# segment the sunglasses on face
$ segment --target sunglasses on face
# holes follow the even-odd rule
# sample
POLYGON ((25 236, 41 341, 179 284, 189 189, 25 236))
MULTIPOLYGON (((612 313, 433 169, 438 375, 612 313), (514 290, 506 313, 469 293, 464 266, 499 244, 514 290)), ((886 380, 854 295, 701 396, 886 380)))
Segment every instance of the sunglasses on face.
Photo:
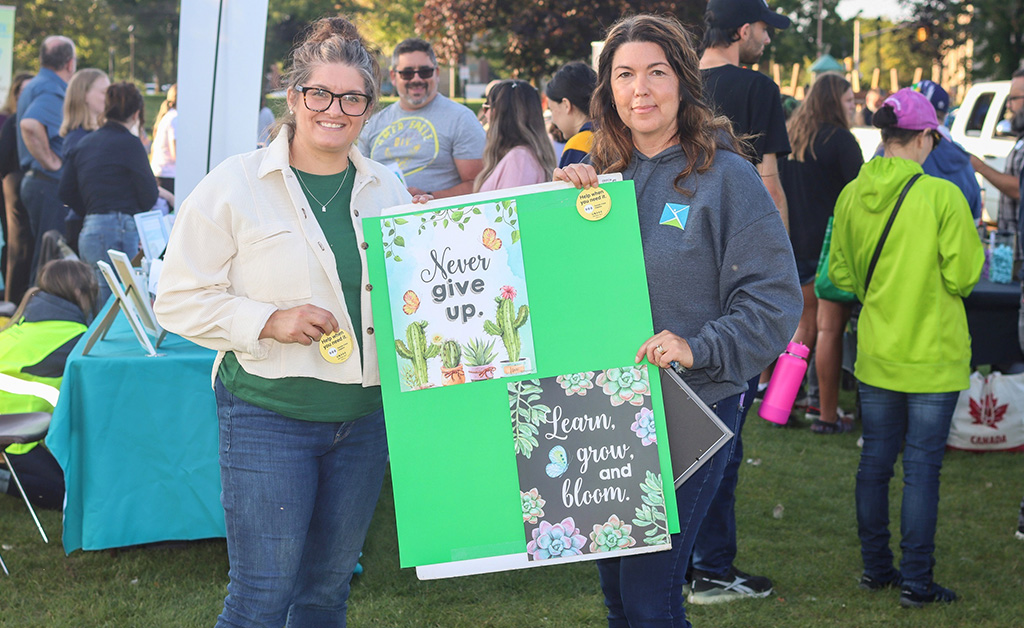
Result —
POLYGON ((429 79, 434 75, 435 67, 431 66, 422 66, 418 68, 406 68, 399 70, 395 70, 397 75, 404 80, 408 81, 413 79, 417 75, 423 79, 429 79))

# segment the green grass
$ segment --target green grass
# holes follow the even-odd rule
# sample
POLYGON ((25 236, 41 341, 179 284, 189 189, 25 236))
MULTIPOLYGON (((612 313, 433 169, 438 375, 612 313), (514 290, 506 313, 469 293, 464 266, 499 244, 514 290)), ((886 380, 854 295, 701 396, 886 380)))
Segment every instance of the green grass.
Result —
MULTIPOLYGON (((696 626, 744 627, 1005 626, 1020 625, 1024 579, 1024 543, 1013 539, 1017 509, 1024 487, 1020 455, 949 453, 944 466, 936 558, 936 579, 959 592, 962 600, 954 605, 911 611, 898 608, 896 591, 868 594, 855 587, 861 571, 853 501, 854 479, 858 458, 857 433, 824 437, 802 430, 778 429, 752 414, 744 431, 746 449, 738 487, 739 568, 773 578, 777 591, 770 599, 687 609, 696 626), (772 511, 781 504, 784 510, 779 520, 772 511)), ((0 496, 0 550, 13 575, 0 578, 3 605, 0 627, 172 627, 211 626, 220 609, 226 583, 227 561, 223 541, 213 540, 166 548, 139 548, 74 554, 65 558, 59 543, 60 515, 51 511, 40 513, 52 541, 44 546, 20 500, 0 496)), ((397 628, 510 628, 603 626, 604 613, 595 566, 587 563, 419 583, 412 569, 399 569, 390 484, 386 484, 362 560, 367 572, 353 583, 349 625, 397 628)), ((899 474, 893 484, 892 517, 898 539, 899 474)))

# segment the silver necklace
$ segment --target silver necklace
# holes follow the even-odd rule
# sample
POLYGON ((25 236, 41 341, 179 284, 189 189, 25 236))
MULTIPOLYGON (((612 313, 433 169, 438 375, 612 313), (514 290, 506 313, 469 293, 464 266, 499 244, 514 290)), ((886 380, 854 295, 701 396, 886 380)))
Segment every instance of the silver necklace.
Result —
POLYGON ((346 183, 350 172, 353 169, 351 164, 349 164, 341 184, 332 197, 325 203, 321 203, 310 190, 303 180, 297 169, 296 170, 296 175, 305 191, 311 198, 321 205, 321 211, 326 213, 326 205, 330 204, 339 193, 346 183))

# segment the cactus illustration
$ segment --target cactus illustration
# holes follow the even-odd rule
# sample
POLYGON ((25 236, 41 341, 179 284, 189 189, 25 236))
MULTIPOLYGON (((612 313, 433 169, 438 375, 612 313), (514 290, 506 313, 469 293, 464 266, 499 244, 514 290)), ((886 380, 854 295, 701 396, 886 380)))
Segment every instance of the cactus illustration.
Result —
POLYGON ((516 362, 520 359, 521 343, 518 329, 524 325, 528 318, 530 308, 526 305, 521 305, 517 313, 515 313, 513 301, 517 293, 511 286, 504 286, 501 291, 501 296, 495 298, 497 309, 495 322, 484 320, 484 331, 489 334, 500 337, 505 347, 510 362, 516 362))
POLYGON ((424 330, 429 324, 425 321, 411 323, 407 328, 406 335, 408 346, 399 339, 395 341, 396 350, 399 356, 411 361, 413 366, 415 380, 418 386, 424 386, 429 382, 426 360, 435 357, 440 353, 441 345, 434 343, 428 345, 424 330))
POLYGON ((472 367, 490 365, 497 356, 497 352, 493 349, 496 339, 486 342, 482 339, 472 338, 464 347, 465 362, 467 366, 472 367))
POLYGON ((441 347, 441 353, 442 363, 445 368, 450 369, 456 368, 461 363, 462 353, 460 345, 455 340, 446 340, 441 347))

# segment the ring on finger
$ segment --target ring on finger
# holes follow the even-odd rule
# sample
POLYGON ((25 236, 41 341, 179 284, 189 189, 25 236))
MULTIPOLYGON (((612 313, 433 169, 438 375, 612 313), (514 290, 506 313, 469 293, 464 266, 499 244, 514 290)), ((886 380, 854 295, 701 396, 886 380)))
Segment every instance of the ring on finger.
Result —
POLYGON ((663 348, 664 347, 660 344, 656 346, 656 351, 660 353, 661 354, 668 352, 663 348))

